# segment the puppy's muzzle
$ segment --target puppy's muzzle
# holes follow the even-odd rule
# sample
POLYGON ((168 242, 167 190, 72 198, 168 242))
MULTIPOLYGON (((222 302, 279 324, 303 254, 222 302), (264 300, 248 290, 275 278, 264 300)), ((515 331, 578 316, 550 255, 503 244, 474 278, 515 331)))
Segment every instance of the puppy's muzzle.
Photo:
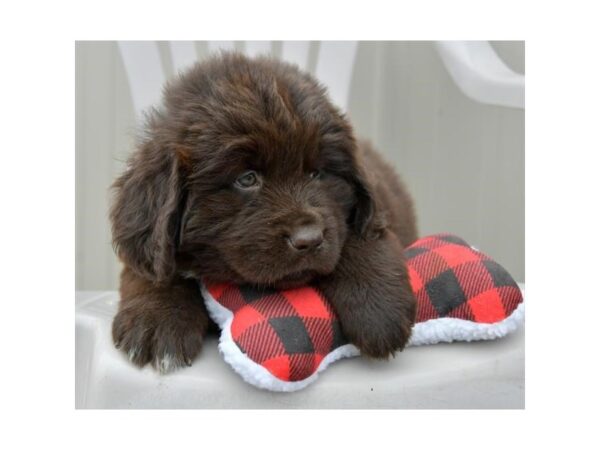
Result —
POLYGON ((288 243, 292 250, 298 252, 306 252, 317 249, 323 242, 323 227, 317 224, 312 224, 308 225, 303 225, 295 228, 287 238, 288 243))

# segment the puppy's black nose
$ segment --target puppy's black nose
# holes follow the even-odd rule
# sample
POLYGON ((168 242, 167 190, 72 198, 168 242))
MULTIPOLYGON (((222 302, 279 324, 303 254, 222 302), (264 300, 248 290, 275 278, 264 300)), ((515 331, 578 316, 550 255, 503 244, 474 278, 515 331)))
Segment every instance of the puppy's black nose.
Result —
POLYGON ((288 241, 291 247, 299 251, 305 251, 317 248, 323 241, 323 231, 321 227, 315 224, 299 226, 292 232, 288 238, 288 241))

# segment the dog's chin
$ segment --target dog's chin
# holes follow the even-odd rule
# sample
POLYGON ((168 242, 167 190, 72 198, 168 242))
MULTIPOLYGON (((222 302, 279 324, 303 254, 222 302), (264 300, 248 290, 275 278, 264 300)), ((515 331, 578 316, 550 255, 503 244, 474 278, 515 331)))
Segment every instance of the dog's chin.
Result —
POLYGON ((319 276, 318 272, 310 270, 304 270, 299 272, 289 274, 278 280, 270 283, 271 287, 280 290, 284 290, 291 289, 307 285, 312 281, 319 276))
POLYGON ((221 254, 221 267, 227 269, 208 273, 205 269, 203 274, 204 278, 217 282, 224 282, 238 284, 248 284, 260 287, 272 288, 282 290, 295 288, 307 285, 319 278, 331 274, 335 269, 342 253, 338 249, 329 248, 327 253, 322 252, 317 255, 306 255, 302 257, 297 257, 292 261, 281 258, 270 259, 266 258, 255 259, 250 262, 241 253, 221 254))
POLYGON ((326 267, 303 269, 296 271, 291 271, 275 275, 275 271, 271 271, 270 277, 266 278, 261 277, 250 274, 245 274, 240 281, 238 279, 238 284, 250 284, 261 287, 273 288, 279 290, 284 290, 296 288, 308 285, 315 280, 332 272, 335 266, 324 268, 326 267))
POLYGON ((296 288, 308 285, 315 280, 332 272, 336 265, 331 263, 331 267, 322 267, 287 271, 283 272, 275 270, 268 270, 257 273, 250 271, 232 270, 232 268, 218 272, 208 272, 204 270, 196 268, 182 271, 181 274, 184 278, 193 279, 201 279, 205 281, 216 283, 231 283, 240 285, 245 284, 253 285, 258 287, 273 288, 279 290, 284 290, 296 288), (265 273, 270 274, 265 277, 265 273))

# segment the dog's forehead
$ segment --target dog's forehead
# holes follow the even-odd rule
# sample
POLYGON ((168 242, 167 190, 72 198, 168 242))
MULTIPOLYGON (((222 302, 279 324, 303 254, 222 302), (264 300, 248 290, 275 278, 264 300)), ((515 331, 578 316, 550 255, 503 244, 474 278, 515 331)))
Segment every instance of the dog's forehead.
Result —
POLYGON ((296 111, 288 100, 285 107, 275 102, 262 108, 258 108, 249 113, 241 108, 228 115, 227 122, 222 124, 220 138, 223 142, 222 151, 224 156, 239 160, 243 160, 249 165, 271 173, 289 172, 313 165, 318 157, 323 125, 310 117, 305 116, 296 111))
MULTIPOLYGON (((320 149, 327 145, 328 136, 350 133, 343 129, 343 120, 329 103, 323 89, 317 84, 288 68, 283 69, 277 65, 258 63, 237 59, 235 64, 213 66, 220 76, 209 77, 210 83, 191 83, 192 86, 203 86, 196 104, 198 113, 184 114, 192 120, 188 127, 190 146, 197 148, 199 160, 217 154, 220 166, 229 160, 235 167, 248 166, 283 176, 315 166, 319 158, 320 149)), ((191 77, 188 81, 198 81, 191 77)))
POLYGON ((315 166, 319 156, 319 143, 315 136, 301 136, 281 129, 277 134, 256 132, 241 139, 232 140, 233 144, 224 149, 222 154, 224 158, 238 165, 258 170, 272 176, 290 176, 297 172, 303 172, 306 168, 315 166))

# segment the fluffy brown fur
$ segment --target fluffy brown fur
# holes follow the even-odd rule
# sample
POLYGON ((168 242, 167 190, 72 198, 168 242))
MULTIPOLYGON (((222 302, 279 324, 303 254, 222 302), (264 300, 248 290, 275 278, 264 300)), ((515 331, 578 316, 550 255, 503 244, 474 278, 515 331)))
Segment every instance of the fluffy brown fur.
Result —
POLYGON ((415 301, 408 280, 402 249, 417 238, 411 199, 395 173, 366 142, 356 142, 349 121, 329 102, 324 89, 309 75, 291 65, 266 58, 250 59, 238 54, 224 54, 197 65, 165 88, 163 107, 149 115, 145 137, 130 160, 128 170, 114 183, 115 197, 111 213, 113 240, 117 253, 125 265, 121 279, 121 304, 113 325, 113 340, 138 366, 150 362, 162 372, 187 364, 197 355, 210 322, 195 280, 202 279, 288 288, 310 282, 322 290, 337 311, 345 335, 367 355, 382 359, 405 347, 415 318, 415 301))

